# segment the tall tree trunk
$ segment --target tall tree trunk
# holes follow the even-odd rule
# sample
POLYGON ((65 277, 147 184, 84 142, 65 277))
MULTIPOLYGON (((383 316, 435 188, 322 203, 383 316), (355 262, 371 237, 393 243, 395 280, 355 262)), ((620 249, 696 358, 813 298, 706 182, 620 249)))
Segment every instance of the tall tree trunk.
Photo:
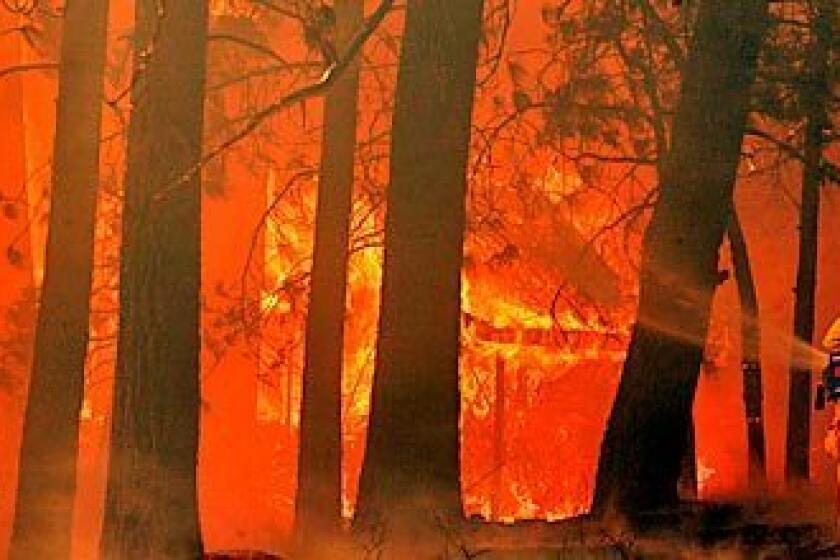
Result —
POLYGON ((358 504, 359 526, 388 521, 396 531, 421 532, 432 516, 460 516, 459 408, 459 347, 466 177, 478 47, 482 18, 482 0, 409 0, 396 95, 391 158, 391 182, 388 190, 383 287, 369 433, 358 504))
POLYGON ((830 125, 827 109, 827 104, 831 91, 828 77, 830 51, 833 39, 833 18, 836 11, 833 0, 819 0, 815 5, 812 46, 809 55, 806 83, 800 94, 806 120, 802 188, 799 231, 799 258, 795 292, 793 333, 795 341, 791 351, 788 420, 786 443, 785 475, 788 482, 803 481, 809 478, 810 420, 812 376, 808 357, 799 342, 812 345, 814 333, 818 250, 820 192, 824 178, 822 162, 826 131, 830 125))
POLYGON ((728 231, 734 271, 741 308, 741 331, 743 390, 746 420, 748 458, 748 481, 751 488, 760 489, 766 485, 766 456, 763 411, 763 399, 762 374, 760 356, 760 326, 757 294, 746 241, 737 211, 733 205, 728 231))
POLYGON ((627 515, 677 504, 680 463, 685 453, 696 386, 708 330, 712 298, 718 279, 718 255, 728 220, 758 53, 766 28, 768 0, 707 0, 700 5, 696 30, 673 123, 671 149, 663 165, 659 197, 644 240, 638 314, 622 376, 601 449, 593 507, 598 515, 614 509, 627 515))
POLYGON ((101 549, 104 559, 183 559, 200 557, 202 549, 197 508, 196 475, 199 420, 199 299, 200 277, 200 174, 189 173, 201 156, 205 88, 208 3, 188 0, 142 0, 137 3, 137 73, 129 135, 122 248, 120 299, 120 326, 105 517, 101 549))
POLYGON ((59 85, 45 270, 36 328, 34 356, 21 449, 17 499, 10 558, 69 558, 76 473, 80 411, 84 392, 84 374, 88 337, 96 201, 99 184, 99 154, 104 63, 107 39, 108 0, 76 0, 65 6, 59 75, 59 85))
MULTIPOLYGON (((359 80, 359 62, 347 69, 326 97, 319 185, 310 301, 306 326, 305 358, 301 406, 299 463, 295 526, 300 544, 306 549, 338 532, 342 515, 341 406, 343 347, 350 223, 352 208, 359 80)), ((339 0, 335 3, 338 50, 342 52, 363 22, 363 0, 339 0)))

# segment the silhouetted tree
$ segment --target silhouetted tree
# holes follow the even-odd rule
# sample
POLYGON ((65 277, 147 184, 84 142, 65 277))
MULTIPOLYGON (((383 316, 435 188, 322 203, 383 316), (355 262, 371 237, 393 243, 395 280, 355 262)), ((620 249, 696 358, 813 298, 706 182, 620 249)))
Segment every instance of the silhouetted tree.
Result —
POLYGON ((392 136, 390 185, 387 194, 384 273, 368 442, 362 473, 357 513, 360 528, 379 523, 397 531, 422 533, 431 519, 460 515, 459 420, 459 346, 466 179, 478 45, 481 32, 482 0, 409 0, 397 86, 392 136))
POLYGON ((811 390, 812 386, 811 365, 798 340, 811 346, 814 336, 818 248, 820 193, 824 180, 823 153, 830 124, 827 108, 832 93, 829 78, 829 59, 834 38, 836 3, 830 0, 819 0, 814 3, 811 46, 805 60, 805 77, 800 93, 800 102, 805 118, 802 187, 799 230, 799 257, 795 290, 793 331, 794 337, 790 366, 788 418, 786 445, 785 475, 787 481, 807 480, 809 476, 811 390))
POLYGON ((137 3, 135 72, 125 186, 120 295, 120 325, 105 517, 101 549, 104 559, 200 558, 202 549, 197 510, 196 465, 198 446, 199 402, 200 176, 195 167, 201 156, 205 86, 208 9, 207 2, 142 0, 137 3))
MULTIPOLYGON (((342 429, 341 406, 343 348, 354 171, 359 83, 359 65, 357 61, 347 68, 326 96, 315 230, 315 238, 310 299, 306 324, 305 352, 300 424, 300 443, 295 526, 300 544, 305 548, 316 547, 338 531, 342 513, 342 429)), ((338 0, 335 4, 337 50, 343 51, 363 22, 363 2, 359 0, 338 0)))
POLYGON ((628 514, 676 504, 681 461, 686 451, 695 391, 709 324, 712 297, 719 281, 718 254, 728 222, 759 49, 767 26, 768 0, 749 0, 737 3, 709 0, 699 5, 695 32, 674 117, 669 153, 662 165, 658 198, 643 244, 639 310, 621 380, 602 445, 592 509, 599 515, 613 508, 628 514))
POLYGON ((69 558, 76 476, 80 411, 83 401, 85 360, 89 337, 89 319, 97 193, 99 186, 100 129, 109 0, 77 0, 68 3, 65 10, 60 54, 59 79, 45 271, 37 320, 33 363, 22 439, 16 508, 10 557, 22 559, 43 558, 69 558))
POLYGON ((748 480, 751 487, 760 489, 766 482, 766 456, 763 411, 763 389, 760 353, 760 329, 758 299, 747 244, 737 211, 733 208, 727 232, 729 240, 735 278, 739 296, 741 319, 741 342, 743 391, 746 419, 748 463, 748 480))

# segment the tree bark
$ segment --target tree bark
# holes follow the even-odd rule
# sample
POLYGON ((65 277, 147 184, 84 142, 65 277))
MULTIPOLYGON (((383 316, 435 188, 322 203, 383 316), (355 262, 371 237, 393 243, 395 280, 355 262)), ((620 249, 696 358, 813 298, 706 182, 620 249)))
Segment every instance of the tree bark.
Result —
POLYGON ((137 3, 137 48, 135 85, 129 135, 122 248, 120 299, 120 326, 105 515, 101 552, 105 560, 200 558, 202 551, 197 507, 196 470, 199 429, 199 300, 200 278, 200 173, 190 173, 200 158, 202 149, 208 15, 207 2, 142 0, 137 3))
POLYGON ((462 516, 459 453, 459 346, 461 303, 460 298, 465 220, 466 169, 468 160, 477 57, 482 18, 482 0, 409 0, 397 88, 391 152, 391 182, 388 190, 383 287, 368 442, 360 485, 357 519, 358 527, 369 527, 381 522, 397 532, 416 536, 438 517, 450 519, 462 516))
POLYGON ((75 0, 65 7, 59 71, 59 82, 45 270, 36 327, 34 355, 20 454, 20 467, 10 559, 69 558, 78 448, 79 416, 83 398, 85 361, 87 351, 97 191, 99 187, 99 156, 103 78, 107 37, 108 0, 75 0))
MULTIPOLYGON (((349 232, 352 209, 359 81, 359 63, 355 62, 341 77, 326 96, 311 286, 311 293, 307 318, 300 426, 300 440, 295 526, 299 544, 305 549, 315 546, 339 532, 342 516, 342 426, 341 409, 343 348, 349 253, 349 232)), ((342 53, 363 22, 363 0, 339 0, 335 3, 337 46, 342 53)))
POLYGON ((748 481, 751 488, 760 489, 766 487, 766 452, 763 413, 763 388, 760 355, 760 328, 758 300, 748 249, 737 211, 733 206, 728 232, 735 278, 739 295, 741 310, 741 331, 743 391, 747 437, 748 481))
POLYGON ((820 199, 820 192, 824 178, 822 162, 826 131, 830 125, 826 104, 831 94, 828 75, 830 51, 833 39, 833 19, 836 9, 832 0, 819 0, 816 4, 812 43, 807 62, 807 81, 800 94, 805 114, 804 157, 799 232, 799 256, 794 305, 793 346, 791 351, 788 420, 786 443, 785 475, 788 482, 804 481, 809 478, 810 424, 812 373, 808 358, 798 341, 810 346, 813 342, 815 317, 820 199))
POLYGON ((712 298, 719 277, 718 266, 719 251, 728 220, 758 53, 766 28, 768 0, 725 1, 709 0, 699 6, 697 25, 672 128, 671 148, 663 165, 659 197, 644 239, 638 314, 618 391, 601 448, 593 506, 596 515, 613 510, 630 515, 677 505, 680 464, 686 450, 694 397, 708 329, 712 298))

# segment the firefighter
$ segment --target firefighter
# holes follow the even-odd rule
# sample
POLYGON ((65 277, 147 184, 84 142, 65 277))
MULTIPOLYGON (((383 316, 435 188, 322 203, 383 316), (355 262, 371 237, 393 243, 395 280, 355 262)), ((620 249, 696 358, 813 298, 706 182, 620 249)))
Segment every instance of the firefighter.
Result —
POLYGON ((823 347, 830 352, 836 352, 840 351, 840 318, 837 318, 827 332, 823 340, 823 347))
POLYGON ((826 401, 834 403, 840 401, 840 318, 838 318, 829 329, 823 341, 823 346, 829 354, 829 361, 823 373, 821 382, 817 387, 815 407, 819 410, 825 409, 826 401))
MULTIPOLYGON (((823 340, 823 346, 829 353, 829 362, 823 374, 823 379, 817 390, 817 409, 824 407, 826 401, 836 403, 840 398, 840 318, 838 318, 829 329, 823 340)), ((835 462, 837 486, 835 525, 835 533, 840 535, 840 409, 835 407, 832 418, 829 422, 826 431, 824 446, 827 453, 835 462)))

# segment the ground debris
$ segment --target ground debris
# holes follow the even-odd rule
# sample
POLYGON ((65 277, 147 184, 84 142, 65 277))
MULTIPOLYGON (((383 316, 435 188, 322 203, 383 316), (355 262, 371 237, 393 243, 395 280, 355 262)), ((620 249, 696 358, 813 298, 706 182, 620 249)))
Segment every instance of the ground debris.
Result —
POLYGON ((485 560, 653 559, 657 560, 688 559, 736 560, 741 558, 760 560, 805 560, 840 559, 840 547, 830 529, 821 524, 808 521, 790 523, 778 519, 766 518, 738 505, 705 503, 687 505, 676 510, 648 514, 627 522, 602 522, 587 516, 556 522, 531 522, 484 527, 475 531, 470 548, 481 552, 471 556, 485 560))
POLYGON ((205 555, 204 560, 287 560, 285 557, 273 554, 256 551, 247 551, 242 550, 238 551, 221 551, 209 553, 205 555))
MULTIPOLYGON (((769 516, 740 505, 705 503, 694 503, 674 510, 647 514, 630 521, 611 521, 597 520, 587 515, 561 521, 525 521, 509 524, 469 521, 459 527, 447 529, 447 554, 434 556, 435 560, 692 560, 698 559, 721 560, 817 560, 840 559, 840 545, 835 539, 831 529, 822 524, 808 520, 786 521, 792 517, 769 516)), ((293 556, 280 556, 256 552, 234 551, 213 553, 206 556, 206 560, 294 560, 293 556)), ((380 554, 371 555, 368 549, 356 546, 357 554, 327 554, 327 560, 368 560, 414 560, 401 553, 397 556, 382 549, 380 554)), ((420 555, 415 548, 413 552, 419 560, 433 557, 420 555)))

